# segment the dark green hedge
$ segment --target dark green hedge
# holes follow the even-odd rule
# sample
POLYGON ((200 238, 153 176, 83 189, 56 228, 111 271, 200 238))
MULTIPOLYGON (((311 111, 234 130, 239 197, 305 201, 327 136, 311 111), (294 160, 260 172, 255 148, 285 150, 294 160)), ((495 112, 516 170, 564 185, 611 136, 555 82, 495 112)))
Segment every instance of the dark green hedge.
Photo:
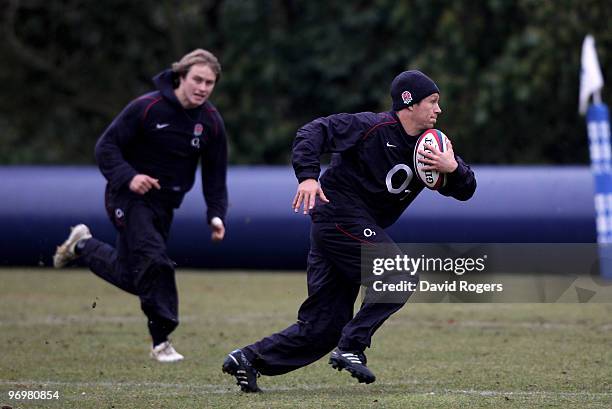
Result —
MULTIPOLYGON (((594 34, 605 78, 612 79, 612 8, 606 0, 514 1, 493 0, 469 2, 435 0, 314 1, 281 0, 151 1, 6 1, 0 48, 0 164, 48 163, 93 163, 93 146, 98 135, 129 100, 151 88, 150 77, 189 50, 201 46, 219 55, 225 71, 212 99, 224 115, 231 140, 231 163, 287 163, 295 130, 309 119, 338 112, 389 110, 388 85, 396 73, 416 67, 433 76, 442 91, 443 114, 438 126, 453 138, 456 149, 472 163, 588 163, 588 152, 584 119, 577 114, 580 52, 584 35, 594 34)), ((604 88, 604 100, 612 102, 610 86, 604 88)))

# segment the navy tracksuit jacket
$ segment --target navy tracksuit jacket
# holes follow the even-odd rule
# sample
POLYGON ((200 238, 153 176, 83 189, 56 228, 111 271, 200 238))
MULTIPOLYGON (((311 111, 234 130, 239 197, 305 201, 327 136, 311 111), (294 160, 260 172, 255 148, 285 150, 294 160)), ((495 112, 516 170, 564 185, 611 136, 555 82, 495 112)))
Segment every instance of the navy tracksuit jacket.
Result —
POLYGON ((207 220, 218 217, 224 220, 227 209, 226 173, 227 169, 227 144, 224 124, 220 114, 209 101, 194 109, 184 109, 174 94, 175 77, 169 69, 157 75, 154 80, 157 89, 134 100, 116 117, 97 142, 95 153, 100 170, 108 182, 106 190, 106 207, 110 218, 119 232, 115 248, 95 239, 88 240, 82 252, 82 259, 96 275, 125 290, 140 297, 142 308, 149 320, 149 328, 155 340, 163 340, 178 324, 178 301, 174 273, 174 264, 166 253, 166 245, 175 207, 179 207, 185 194, 193 187, 198 162, 202 164, 202 186, 207 208, 207 220), (160 190, 152 189, 143 196, 130 191, 129 183, 136 174, 145 174, 159 180, 160 190))
MULTIPOLYGON (((330 203, 317 202, 312 212, 311 246, 308 258, 308 297, 299 309, 297 322, 284 330, 243 348, 247 357, 260 372, 267 375, 282 374, 314 362, 337 346, 346 351, 361 351, 370 346, 372 335, 389 316, 399 310, 408 297, 397 303, 364 303, 354 316, 353 306, 359 292, 361 279, 361 245, 394 244, 384 229, 394 223, 425 186, 415 175, 413 152, 417 137, 406 134, 395 112, 373 113, 365 112, 354 114, 339 114, 317 119, 303 126, 297 133, 293 148, 293 165, 298 181, 320 177, 320 156, 324 153, 334 153, 331 165, 320 179, 321 186, 330 203)), ((457 156, 458 169, 447 175, 447 184, 438 192, 461 200, 468 200, 475 192, 476 182, 472 170, 457 156)))

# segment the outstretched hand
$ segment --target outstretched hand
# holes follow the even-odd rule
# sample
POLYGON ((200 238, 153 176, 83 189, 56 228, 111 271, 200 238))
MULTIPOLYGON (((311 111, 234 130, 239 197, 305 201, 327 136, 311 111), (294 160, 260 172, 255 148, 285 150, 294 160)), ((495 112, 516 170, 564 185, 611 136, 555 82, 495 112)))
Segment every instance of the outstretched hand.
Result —
POLYGON ((313 179, 306 179, 298 185, 297 191, 292 203, 293 210, 297 213, 303 202, 303 214, 308 214, 314 207, 317 194, 324 203, 329 203, 317 180, 313 179))
POLYGON ((429 152, 427 151, 419 150, 418 153, 423 156, 423 158, 419 158, 418 161, 426 165, 421 168, 424 170, 435 170, 444 173, 451 173, 459 166, 455 158, 453 148, 450 139, 447 139, 446 147, 447 149, 443 152, 437 149, 437 147, 432 145, 428 145, 429 152))

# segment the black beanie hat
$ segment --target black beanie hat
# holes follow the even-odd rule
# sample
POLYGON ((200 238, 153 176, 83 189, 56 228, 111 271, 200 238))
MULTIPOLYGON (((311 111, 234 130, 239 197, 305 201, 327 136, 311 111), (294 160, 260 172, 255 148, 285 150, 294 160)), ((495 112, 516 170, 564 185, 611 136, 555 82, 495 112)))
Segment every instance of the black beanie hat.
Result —
POLYGON ((392 82, 390 91, 392 100, 392 107, 394 111, 399 111, 419 102, 423 99, 435 93, 440 93, 439 89, 433 81, 428 76, 417 70, 405 71, 396 76, 392 82))

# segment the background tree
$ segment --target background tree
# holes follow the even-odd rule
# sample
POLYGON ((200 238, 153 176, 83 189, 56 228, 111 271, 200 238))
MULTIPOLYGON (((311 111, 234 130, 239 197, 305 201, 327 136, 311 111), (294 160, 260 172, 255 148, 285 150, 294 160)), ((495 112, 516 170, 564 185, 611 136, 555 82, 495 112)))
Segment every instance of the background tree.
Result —
MULTIPOLYGON (((612 70, 612 8, 603 0, 566 0, 554 2, 539 0, 460 2, 442 0, 326 2, 304 2, 292 0, 157 0, 88 2, 84 1, 3 0, 0 82, 0 164, 60 163, 93 163, 93 146, 100 133, 132 98, 151 89, 150 78, 194 47, 208 48, 220 57, 224 70, 213 100, 224 115, 231 141, 231 163, 287 164, 292 140, 297 128, 313 118, 339 112, 390 110, 388 87, 395 73, 417 67, 432 76, 441 88, 443 114, 438 126, 451 136, 464 157, 472 163, 588 163, 585 121, 577 115, 580 51, 585 34, 594 34, 605 79, 612 70)), ((610 85, 604 88, 603 99, 612 104, 610 85)))

